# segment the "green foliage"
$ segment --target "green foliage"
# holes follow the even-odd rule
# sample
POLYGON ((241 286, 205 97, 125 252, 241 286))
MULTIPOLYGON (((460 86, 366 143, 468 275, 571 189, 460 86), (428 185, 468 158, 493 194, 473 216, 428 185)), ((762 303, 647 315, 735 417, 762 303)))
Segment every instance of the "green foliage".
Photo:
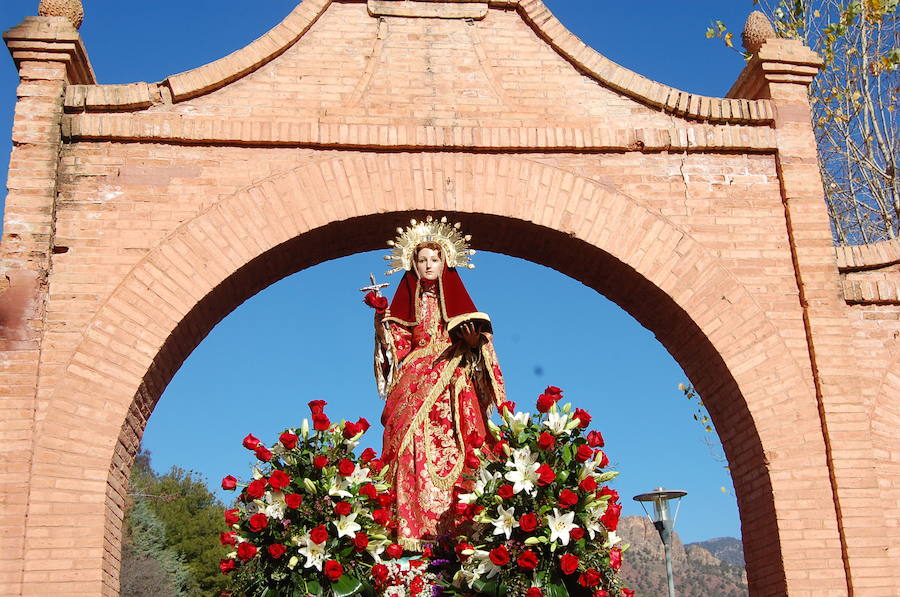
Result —
POLYGON ((126 521, 130 537, 129 548, 140 554, 155 553, 163 554, 158 558, 163 569, 170 577, 178 595, 193 596, 217 596, 227 585, 227 579, 218 571, 218 563, 227 551, 219 544, 218 537, 223 524, 223 508, 200 477, 191 472, 175 467, 160 476, 151 469, 149 454, 140 453, 132 468, 130 495, 134 500, 126 521))
POLYGON ((196 584, 182 556, 175 551, 167 548, 166 532, 165 525, 153 512, 145 499, 137 499, 130 509, 126 518, 126 527, 129 532, 122 552, 129 552, 123 555, 123 593, 133 597, 137 595, 155 595, 162 591, 177 597, 187 596, 196 588, 196 584))

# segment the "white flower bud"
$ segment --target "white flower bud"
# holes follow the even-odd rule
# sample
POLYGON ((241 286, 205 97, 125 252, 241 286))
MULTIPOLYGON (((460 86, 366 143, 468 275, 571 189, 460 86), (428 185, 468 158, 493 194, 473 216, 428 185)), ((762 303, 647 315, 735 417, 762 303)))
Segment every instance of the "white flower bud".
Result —
POLYGON ((572 405, 569 401, 562 406, 562 411, 567 414, 572 411, 572 405))
POLYGON ((316 491, 316 487, 314 483, 311 479, 307 478, 304 478, 303 481, 304 486, 308 492, 313 493, 317 492, 316 491))
POLYGON ((309 423, 308 419, 304 418, 301 425, 301 434, 304 440, 309 438, 309 423))

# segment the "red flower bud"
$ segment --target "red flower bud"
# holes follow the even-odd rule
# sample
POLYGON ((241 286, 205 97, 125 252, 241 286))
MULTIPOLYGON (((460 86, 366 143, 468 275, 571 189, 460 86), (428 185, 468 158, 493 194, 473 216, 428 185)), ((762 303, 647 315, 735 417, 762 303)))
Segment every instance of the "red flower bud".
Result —
POLYGON ((585 534, 584 529, 576 526, 570 530, 570 537, 572 540, 577 541, 583 538, 585 534))
POLYGON ((320 469, 324 468, 328 463, 328 458, 324 455, 320 454, 313 457, 313 466, 320 469))
POLYGON ((252 532, 259 532, 266 528, 268 524, 268 520, 267 516, 263 513, 256 513, 251 516, 248 522, 248 526, 252 532))
POLYGON ((331 423, 327 415, 321 413, 319 414, 313 414, 312 416, 314 429, 317 431, 325 431, 329 428, 331 423))
POLYGON ((604 486, 598 493, 598 498, 606 495, 610 496, 610 502, 615 503, 619 501, 619 495, 617 490, 609 488, 608 486, 604 486))
POLYGON ((520 516, 519 523, 520 527, 524 532, 529 533, 533 531, 538 527, 539 523, 537 516, 533 513, 527 513, 520 516))
POLYGON ((593 451, 587 444, 582 444, 577 447, 575 458, 576 462, 585 462, 593 457, 593 451))
POLYGON ((290 477, 282 470, 273 471, 268 480, 269 485, 274 489, 281 490, 288 486, 291 481, 290 477))
POLYGON ((341 516, 345 516, 349 515, 352 511, 352 507, 350 503, 343 501, 334 504, 334 511, 336 515, 341 516))
POLYGON ((360 417, 356 424, 359 429, 364 433, 371 427, 370 423, 364 417, 360 417))
POLYGON ((266 487, 266 479, 256 479, 248 484, 245 490, 246 494, 250 497, 254 499, 258 499, 262 498, 265 493, 266 487))
POLYGON ((516 403, 511 401, 506 401, 500 404, 499 411, 502 413, 505 409, 511 413, 515 413, 516 403))
POLYGON ((560 493, 557 504, 561 508, 568 508, 573 506, 578 503, 578 497, 576 493, 568 489, 563 489, 560 493))
POLYGON ((310 533, 310 538, 313 542, 317 544, 321 544, 328 539, 328 532, 326 526, 323 524, 312 529, 310 533))
POLYGON ((219 565, 220 570, 223 574, 227 574, 236 568, 236 563, 234 559, 221 559, 219 565))
POLYGON ((237 485, 237 479, 230 474, 222 479, 221 484, 222 489, 227 490, 234 490, 237 485))
POLYGON ((538 484, 542 486, 548 485, 554 481, 556 477, 555 473, 551 467, 544 462, 536 471, 539 476, 538 480, 538 484))
POLYGON ((368 535, 364 532, 357 532, 354 537, 353 541, 354 547, 357 552, 361 552, 365 550, 369 544, 369 540, 368 535))
POLYGON ((550 395, 555 396, 557 400, 562 399, 562 390, 559 388, 551 385, 545 388, 544 393, 550 395))
POLYGON ((591 476, 588 476, 580 482, 579 487, 580 490, 585 492, 590 493, 596 490, 597 484, 595 478, 591 476))
POLYGON ((278 559, 285 554, 286 548, 283 544, 278 543, 267 546, 267 550, 270 556, 274 559, 278 559))
POLYGON ((330 581, 335 582, 339 580, 343 574, 344 570, 342 565, 337 561, 332 559, 325 562, 323 569, 324 574, 330 581))
POLYGON ((622 553, 620 548, 614 548, 609 551, 610 566, 612 569, 618 571, 622 564, 622 553))
POLYGON ((590 414, 582 409, 578 408, 577 407, 572 417, 579 419, 579 428, 587 428, 590 424, 592 418, 590 414))
POLYGON ((287 506, 292 509, 297 509, 301 506, 303 498, 301 494, 287 494, 284 498, 287 506))
POLYGON ((297 445, 299 439, 297 435, 289 432, 285 432, 280 435, 279 440, 286 449, 294 449, 297 445))
POLYGON ((367 464, 372 472, 377 475, 382 471, 384 465, 382 460, 377 458, 372 460, 367 464))
POLYGON ((323 400, 314 400, 307 403, 313 415, 318 415, 323 414, 324 410, 324 406, 326 406, 327 402, 323 400))
POLYGON ((375 451, 371 448, 366 448, 362 453, 359 460, 364 463, 368 463, 374 459, 377 455, 375 451))
POLYGON ((342 436, 346 439, 350 439, 354 437, 362 431, 355 423, 347 421, 344 425, 342 432, 342 436))
POLYGON ((514 493, 514 489, 512 485, 508 484, 505 484, 500 486, 497 490, 497 495, 503 499, 509 499, 513 497, 514 493))
POLYGON ((587 441, 589 445, 593 448, 599 448, 604 447, 605 443, 604 439, 602 435, 599 431, 593 430, 587 434, 587 441))
POLYGON ((224 511, 224 516, 226 524, 230 526, 240 521, 239 510, 237 509, 229 509, 224 511))
POLYGON ((540 588, 536 587, 532 587, 527 589, 524 597, 543 597, 543 594, 540 588))
POLYGON ((583 586, 588 588, 597 586, 600 582, 602 577, 596 569, 589 568, 579 576, 578 582, 583 586))
POLYGON ((374 511, 372 513, 373 518, 376 523, 382 526, 386 526, 390 520, 391 512, 386 508, 382 508, 374 511))
POLYGON ((257 548, 248 541, 244 541, 239 544, 237 548, 237 554, 240 559, 245 562, 249 560, 255 556, 257 552, 257 548))
POLYGON ((542 413, 548 412, 553 405, 557 400, 554 396, 546 394, 541 394, 537 400, 536 406, 538 411, 542 413))
POLYGON ((572 574, 576 571, 579 564, 579 560, 578 557, 572 554, 566 553, 561 556, 559 560, 561 569, 564 574, 568 575, 572 574))
POLYGON ((383 564, 378 563, 372 566, 371 573, 377 584, 382 584, 387 578, 389 571, 387 567, 383 564))
POLYGON ((364 496, 370 499, 374 499, 377 494, 377 490, 372 483, 366 483, 359 488, 359 494, 364 496))
POLYGON ((616 503, 609 503, 604 514, 600 519, 601 522, 606 529, 610 531, 616 531, 622 507, 616 503))
POLYGON ((251 434, 249 434, 242 440, 242 445, 246 448, 250 450, 254 450, 260 444, 260 440, 251 434))
POLYGON ((338 464, 338 472, 342 477, 347 477, 353 473, 356 467, 356 466, 350 459, 344 458, 338 464))
POLYGON ((542 432, 537 440, 537 444, 540 449, 545 450, 550 450, 554 448, 556 443, 556 438, 551 434, 546 432, 542 432))
POLYGON ((471 451, 465 456, 465 466, 471 469, 475 469, 476 470, 480 468, 481 462, 479 458, 471 451))
POLYGON ((530 571, 535 569, 538 563, 538 558, 536 553, 530 549, 522 552, 517 559, 517 565, 524 570, 530 571))
POLYGON ((272 452, 267 448, 261 444, 254 449, 255 453, 258 459, 264 462, 270 461, 272 457, 272 452))
POLYGON ((220 532, 220 544, 224 546, 225 545, 236 545, 237 543, 236 533, 232 532, 220 532))
POLYGON ((461 562, 465 562, 470 556, 461 554, 461 552, 467 550, 474 550, 474 548, 471 544, 463 542, 456 545, 454 549, 457 556, 457 559, 461 562))
POLYGON ((490 551, 488 555, 491 561, 497 566, 504 566, 509 563, 510 559, 509 553, 505 545, 501 545, 490 551))
POLYGON ((404 552, 403 548, 399 544, 393 543, 386 548, 386 552, 389 557, 394 559, 398 559, 402 557, 404 552))

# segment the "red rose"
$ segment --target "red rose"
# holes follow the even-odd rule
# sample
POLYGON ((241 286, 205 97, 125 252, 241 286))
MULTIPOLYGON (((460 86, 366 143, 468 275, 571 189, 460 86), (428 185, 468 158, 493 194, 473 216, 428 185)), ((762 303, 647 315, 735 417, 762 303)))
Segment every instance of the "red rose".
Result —
POLYGON ((337 561, 332 559, 325 562, 323 569, 325 575, 330 581, 335 582, 339 580, 343 573, 343 566, 337 561))
POLYGON ((371 573, 377 584, 382 584, 387 578, 389 571, 387 567, 383 564, 378 563, 372 566, 371 573))
POLYGON ((500 486, 497 490, 497 495, 504 500, 513 497, 514 493, 513 490, 513 486, 509 484, 505 484, 500 486))
POLYGON ((493 450, 493 454, 497 457, 506 457, 504 446, 507 446, 509 444, 504 440, 500 440, 494 445, 493 450))
POLYGON ((244 447, 250 450, 254 450, 260 444, 260 440, 251 434, 249 434, 243 439, 242 443, 244 447))
POLYGON ((538 563, 538 558, 536 553, 531 550, 526 550, 521 553, 517 559, 517 565, 524 570, 534 570, 538 563))
POLYGON ((268 480, 269 485, 276 490, 282 490, 290 484, 291 480, 289 476, 282 470, 273 471, 268 480))
POLYGON ((221 484, 222 489, 227 490, 234 490, 237 485, 237 479, 230 474, 222 479, 221 484))
POLYGON ((224 546, 225 545, 237 545, 236 533, 232 532, 220 532, 220 544, 224 546))
POLYGON ((410 591, 411 595, 417 595, 421 592, 424 587, 424 580, 422 576, 416 576, 410 584, 410 591))
POLYGON ((551 395, 545 394, 541 394, 537 400, 536 406, 538 411, 542 413, 548 412, 552 406, 556 403, 557 399, 551 395))
POLYGON ((261 444, 254 449, 256 455, 259 460, 266 462, 270 461, 272 457, 272 452, 265 447, 265 446, 261 444))
POLYGON ((376 500, 379 506, 383 508, 387 508, 393 504, 394 500, 394 495, 392 491, 390 491, 377 495, 376 500))
POLYGON ((538 483, 539 485, 544 486, 548 485, 554 481, 556 477, 555 473, 551 467, 545 463, 540 465, 540 467, 535 471, 539 474, 538 483))
POLYGON ((245 491, 247 495, 254 499, 262 498, 265 493, 266 487, 266 479, 257 479, 248 484, 245 491))
POLYGON ((377 494, 377 490, 372 483, 366 483, 359 488, 359 494, 364 496, 370 499, 374 499, 377 494))
POLYGON ((575 572, 579 564, 579 560, 578 557, 572 554, 566 553, 561 556, 559 562, 560 562, 560 566, 564 574, 569 575, 575 572))
POLYGON ((376 458, 368 463, 371 471, 376 475, 380 473, 383 469, 384 465, 382 460, 376 458))
POLYGON ((433 558, 433 554, 431 546, 425 546, 425 547, 422 552, 422 557, 425 558, 433 558))
POLYGON ((283 446, 287 449, 294 449, 297 445, 299 439, 297 435, 289 432, 285 432, 280 435, 279 440, 283 446))
POLYGON ((579 427, 583 429, 589 426, 592 419, 591 415, 587 412, 579 408, 576 408, 575 412, 572 417, 579 419, 579 427))
POLYGON ((270 556, 274 559, 278 559, 286 552, 286 547, 282 544, 272 544, 267 547, 270 556))
POLYGON ((593 592, 592 597, 609 597, 609 596, 608 592, 602 589, 600 589, 593 592))
POLYGON ((628 588, 622 588, 621 591, 622 597, 634 597, 635 593, 634 591, 628 588))
POLYGON ((537 444, 540 449, 545 450, 550 450, 554 448, 556 443, 556 440, 554 436, 546 432, 542 432, 537 440, 537 444))
POLYGON ((268 517, 263 513, 256 513, 251 516, 248 522, 248 525, 251 531, 258 532, 266 528, 268 523, 268 517))
POLYGON ((587 493, 595 491, 597 487, 597 484, 595 478, 591 476, 588 476, 579 483, 579 489, 587 493))
POLYGON ((588 588, 597 586, 601 580, 601 574, 595 569, 589 568, 579 576, 578 582, 583 586, 588 588))
POLYGON ((366 448, 362 453, 360 457, 360 461, 364 463, 368 463, 374 459, 378 454, 371 448, 366 448))
POLYGON ((499 411, 502 413, 504 409, 510 412, 510 413, 514 413, 516 408, 516 403, 511 401, 506 401, 500 404, 499 411))
POLYGON ((472 469, 479 469, 481 464, 480 459, 470 450, 465 457, 465 466, 472 469))
POLYGON ((610 567, 614 570, 618 571, 622 564, 622 554, 621 549, 617 548, 612 548, 609 553, 610 563, 610 567))
POLYGON ((364 417, 360 417, 356 423, 356 425, 364 434, 371 427, 370 423, 364 417))
POLYGON ((223 574, 227 574, 236 568, 236 563, 234 559, 229 558, 227 559, 221 559, 219 565, 220 570, 223 574))
POLYGON ((578 502, 578 495, 574 492, 568 489, 563 489, 560 493, 558 500, 557 505, 562 508, 568 508, 577 504, 578 502))
POLYGON ((601 522, 608 531, 616 531, 622 507, 616 503, 609 503, 605 512, 600 519, 601 522))
POLYGON ((562 389, 552 385, 545 388, 544 393, 550 395, 555 396, 557 400, 562 399, 562 389))
POLYGON ((357 532, 354 537, 353 541, 354 547, 356 551, 361 552, 365 550, 369 544, 369 540, 368 535, 364 532, 357 532))
POLYGON ((328 459, 325 455, 316 455, 313 459, 313 466, 319 469, 324 468, 328 463, 328 459))
POLYGON ((525 593, 525 597, 542 597, 543 595, 541 589, 537 587, 532 587, 527 589, 525 593))
POLYGON ((338 462, 338 473, 343 477, 348 477, 353 474, 353 471, 356 470, 356 466, 353 461, 348 458, 342 458, 340 462, 338 462))
POLYGON ((257 548, 248 541, 244 541, 239 544, 237 548, 237 554, 240 559, 245 562, 249 560, 257 554, 257 548))
POLYGON ((326 526, 323 524, 314 528, 310 533, 310 538, 313 542, 317 544, 321 544, 328 539, 328 532, 326 526))
POLYGON ((573 541, 577 541, 583 538, 585 533, 584 529, 576 526, 570 530, 570 537, 573 541))
POLYGON ((465 562, 471 556, 467 555, 463 555, 462 552, 468 550, 474 550, 474 548, 471 544, 463 542, 456 545, 455 550, 454 548, 457 558, 460 562, 465 562))
POLYGON ((330 421, 326 414, 313 414, 312 416, 314 428, 317 431, 326 431, 330 426, 330 421))
POLYGON ((355 423, 347 421, 344 425, 342 432, 342 436, 346 439, 351 439, 361 432, 361 430, 355 423))
POLYGON ((373 518, 376 523, 382 526, 386 526, 390 520, 390 511, 386 508, 382 508, 374 511, 372 513, 373 518))
POLYGON ((383 313, 388 308, 388 298, 378 294, 374 291, 370 291, 363 297, 363 302, 368 306, 374 309, 379 314, 383 313))
POLYGON ((604 486, 598 493, 598 498, 606 495, 610 496, 610 502, 615 503, 619 501, 619 495, 617 490, 609 488, 608 486, 604 486))
POLYGON ((345 516, 349 515, 352 511, 352 507, 349 502, 341 501, 334 505, 334 512, 339 516, 345 516))
POLYGON ((607 455, 603 452, 601 452, 602 456, 602 457, 598 465, 599 468, 604 468, 609 464, 609 460, 607 455))
POLYGON ((229 509, 224 511, 224 516, 226 524, 230 526, 240 521, 239 510, 237 509, 229 509))
POLYGON ((489 557, 493 564, 497 566, 504 566, 509 563, 510 559, 509 553, 505 545, 501 545, 489 552, 489 557))
POLYGON ((313 415, 319 415, 323 414, 324 410, 324 406, 326 406, 327 402, 323 400, 314 400, 307 403, 313 415))
POLYGON ((576 462, 585 462, 593 457, 593 451, 587 444, 582 444, 577 447, 575 458, 576 462))
POLYGON ((386 552, 390 558, 397 559, 402 558, 404 549, 399 544, 393 543, 386 548, 386 552))
POLYGON ((284 497, 287 507, 293 509, 297 509, 301 506, 303 498, 301 494, 288 494, 284 497))
POLYGON ((605 443, 604 439, 602 435, 599 431, 593 430, 587 434, 587 441, 589 445, 593 448, 597 448, 604 447, 605 443))
POLYGON ((477 449, 482 447, 486 438, 481 434, 476 431, 472 431, 467 438, 467 444, 473 448, 477 449))
POLYGON ((519 525, 522 530, 529 533, 535 530, 538 526, 539 522, 537 516, 533 513, 526 513, 520 517, 519 521, 519 525))

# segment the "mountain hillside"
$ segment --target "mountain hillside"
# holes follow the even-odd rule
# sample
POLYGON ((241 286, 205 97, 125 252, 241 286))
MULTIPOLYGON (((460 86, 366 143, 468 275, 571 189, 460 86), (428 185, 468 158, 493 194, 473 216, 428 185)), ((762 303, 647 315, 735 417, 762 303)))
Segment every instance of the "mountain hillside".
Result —
MULTIPOLYGON (((685 597, 746 597, 748 593, 740 541, 732 538, 721 538, 693 544, 683 545, 676 532, 673 537, 672 562, 677 595, 685 597), (718 558, 710 549, 719 553, 718 558)), ((646 517, 632 516, 620 519, 618 533, 631 547, 627 552, 622 573, 624 579, 639 597, 663 597, 667 595, 664 550, 657 531, 646 517)))

